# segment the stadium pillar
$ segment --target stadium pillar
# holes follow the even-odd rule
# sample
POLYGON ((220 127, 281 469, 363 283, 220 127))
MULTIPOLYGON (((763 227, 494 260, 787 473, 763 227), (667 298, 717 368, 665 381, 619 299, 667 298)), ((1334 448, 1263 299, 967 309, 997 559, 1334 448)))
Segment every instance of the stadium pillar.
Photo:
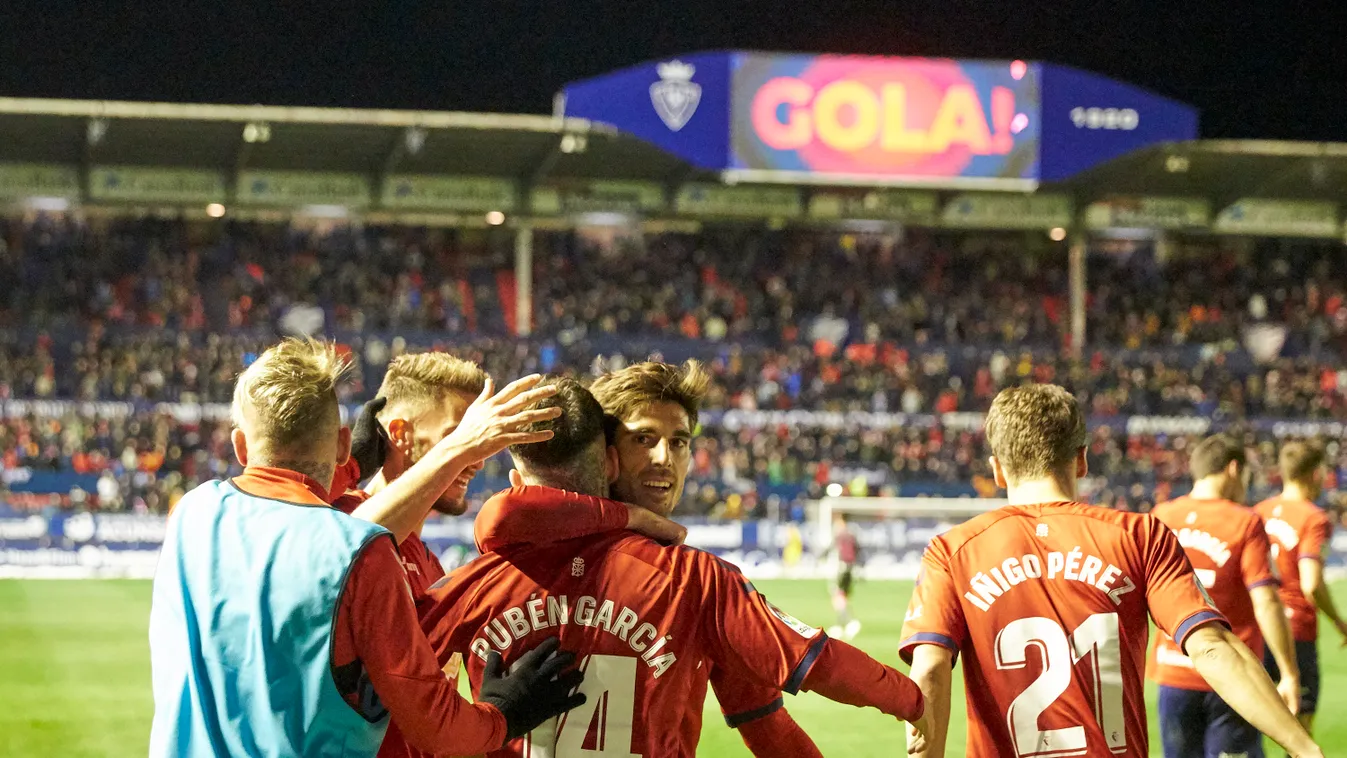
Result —
POLYGON ((533 275, 532 271, 533 255, 533 230, 529 224, 522 224, 516 228, 514 245, 515 259, 516 300, 515 308, 516 335, 523 337, 531 334, 533 302, 533 275))
POLYGON ((1069 286, 1071 330, 1071 349, 1074 356, 1081 357, 1086 337, 1086 265, 1087 235, 1083 225, 1078 223, 1071 234, 1069 246, 1069 286))

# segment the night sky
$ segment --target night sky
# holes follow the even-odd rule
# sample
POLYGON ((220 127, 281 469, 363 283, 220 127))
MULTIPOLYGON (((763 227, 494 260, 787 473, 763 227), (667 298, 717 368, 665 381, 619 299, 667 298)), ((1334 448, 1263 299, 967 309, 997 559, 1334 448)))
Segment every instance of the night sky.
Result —
POLYGON ((185 0, 166 8, 152 2, 4 0, 0 7, 0 95, 546 113, 561 84, 644 60, 699 50, 735 48, 767 50, 1043 60, 1073 65, 1139 84, 1200 107, 1204 137, 1247 137, 1347 141, 1347 3, 1323 3, 1325 12, 1282 11, 1292 3, 1211 4, 1189 0, 1154 2, 1041 0, 1013 3, 984 0, 753 2, 730 0, 478 0, 403 3, 396 0, 282 2, 278 0, 202 3, 185 0))

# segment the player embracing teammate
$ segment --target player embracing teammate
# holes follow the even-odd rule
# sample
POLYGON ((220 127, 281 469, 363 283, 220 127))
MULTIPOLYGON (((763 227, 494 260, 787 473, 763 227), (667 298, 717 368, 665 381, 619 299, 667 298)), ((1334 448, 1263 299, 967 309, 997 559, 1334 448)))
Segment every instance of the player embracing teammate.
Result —
POLYGON ((950 682, 956 656, 962 656, 968 701, 970 758, 1088 755, 1142 758, 1149 755, 1143 677, 1150 618, 1188 656, 1195 670, 1233 710, 1296 756, 1323 755, 1284 704, 1260 661, 1236 635, 1204 590, 1173 531, 1150 516, 1108 510, 1076 502, 1078 479, 1087 473, 1085 421, 1082 411, 1070 393, 1054 385, 1026 385, 1005 390, 995 399, 986 421, 993 473, 1011 503, 960 525, 931 541, 906 618, 900 651, 926 696, 930 729, 923 755, 943 756, 949 722, 950 682))
MULTIPOLYGON (((545 725, 499 754, 534 758, 590 755, 693 756, 700 727, 700 700, 712 671, 719 669, 735 681, 747 682, 771 692, 809 690, 856 706, 873 706, 902 719, 920 721, 924 708, 920 694, 908 678, 773 607, 733 568, 701 550, 661 545, 624 531, 550 543, 529 542, 502 546, 452 574, 430 593, 431 608, 422 618, 435 624, 430 636, 437 649, 463 652, 473 683, 499 670, 536 636, 560 635, 563 646, 581 653, 588 707, 545 725)), ((549 443, 511 449, 522 484, 503 497, 512 500, 550 500, 559 503, 586 496, 597 504, 619 477, 618 453, 604 411, 587 389, 564 380, 553 402, 564 409, 559 419, 544 423, 556 434, 549 443)), ((646 470, 639 482, 653 492, 673 479, 646 470)))

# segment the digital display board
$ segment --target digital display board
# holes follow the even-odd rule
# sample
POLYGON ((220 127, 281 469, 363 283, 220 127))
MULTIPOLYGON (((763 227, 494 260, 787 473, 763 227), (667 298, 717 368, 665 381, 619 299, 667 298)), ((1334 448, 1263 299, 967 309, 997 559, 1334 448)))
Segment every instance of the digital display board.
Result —
POLYGON ((1037 179, 1039 90, 1036 67, 1020 62, 963 62, 939 59, 790 55, 748 53, 737 55, 732 68, 731 103, 731 168, 745 170, 745 179, 760 171, 807 173, 816 177, 895 179, 919 183, 924 179, 949 184, 951 179, 1027 181, 1037 179))
POLYGON ((926 58, 727 52, 700 53, 649 62, 569 85, 563 90, 561 114, 609 124, 678 156, 700 168, 719 171, 727 181, 907 186, 1032 191, 1042 182, 1061 181, 1135 149, 1166 142, 1197 139, 1198 115, 1196 109, 1131 85, 1067 67, 1023 61, 974 61, 926 58))

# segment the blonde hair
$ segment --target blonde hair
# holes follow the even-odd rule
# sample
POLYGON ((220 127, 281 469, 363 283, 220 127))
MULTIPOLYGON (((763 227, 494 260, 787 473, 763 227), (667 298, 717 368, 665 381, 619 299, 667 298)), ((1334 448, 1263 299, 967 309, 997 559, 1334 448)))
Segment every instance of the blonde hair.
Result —
POLYGON ((411 406, 418 410, 432 403, 442 402, 451 391, 476 396, 482 392, 488 375, 475 363, 441 352, 427 352, 400 355, 389 363, 378 394, 387 399, 389 408, 411 406))
POLYGON ((592 383, 590 389, 607 414, 623 420, 640 409, 657 402, 672 402, 681 406, 688 416, 691 428, 696 429, 700 407, 710 389, 712 377, 700 361, 689 360, 680 366, 657 362, 642 362, 601 376, 592 383))
POLYGON ((1084 415, 1074 397, 1062 387, 1049 384, 1028 384, 1003 390, 995 399, 987 416, 985 425, 986 437, 1007 478, 1012 481, 1059 475, 1086 444, 1087 436, 1084 415))
POLYGON ((1279 467, 1284 481, 1302 484, 1312 481, 1314 475, 1324 462, 1324 452, 1321 447, 1304 442, 1294 441, 1283 444, 1279 454, 1279 467))
POLYGON ((235 426, 244 427, 246 422, 251 435, 266 442, 273 452, 295 450, 302 453, 304 448, 321 439, 321 435, 334 433, 340 426, 340 415, 336 386, 349 367, 349 361, 337 354, 333 345, 308 338, 288 338, 267 350, 239 376, 234 390, 231 417, 235 426))

